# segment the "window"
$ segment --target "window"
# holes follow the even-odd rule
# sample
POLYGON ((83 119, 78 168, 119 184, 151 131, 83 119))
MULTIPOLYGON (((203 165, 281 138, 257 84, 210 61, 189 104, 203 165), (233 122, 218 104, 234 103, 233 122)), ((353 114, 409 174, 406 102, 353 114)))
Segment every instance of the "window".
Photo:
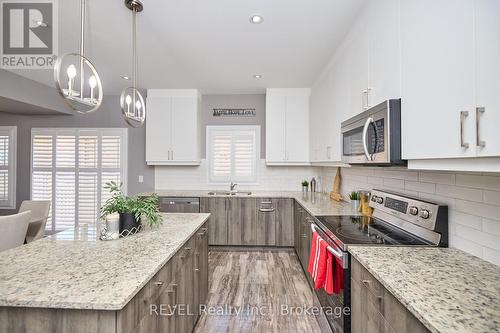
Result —
POLYGON ((125 191, 127 151, 127 129, 32 129, 32 152, 31 199, 36 200, 50 200, 52 203, 46 230, 51 233, 70 228, 75 228, 83 224, 94 224, 99 216, 100 208, 110 196, 109 192, 103 189, 105 183, 110 181, 123 182, 125 191))
POLYGON ((259 151, 260 145, 259 141, 260 137, 260 126, 207 126, 207 158, 208 162, 209 182, 216 183, 226 183, 231 181, 247 183, 253 183, 257 181, 257 161, 260 155, 259 151))
POLYGON ((16 147, 17 133, 17 127, 5 126, 0 126, 0 209, 15 209, 16 203, 16 161, 17 151, 16 147))

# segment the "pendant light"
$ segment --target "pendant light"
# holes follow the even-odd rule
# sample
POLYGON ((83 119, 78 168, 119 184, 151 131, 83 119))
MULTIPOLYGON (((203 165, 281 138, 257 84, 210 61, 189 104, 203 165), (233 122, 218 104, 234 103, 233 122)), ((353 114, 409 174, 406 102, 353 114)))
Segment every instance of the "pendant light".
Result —
POLYGON ((101 106, 103 97, 102 84, 99 76, 95 67, 90 60, 85 57, 85 36, 86 0, 81 0, 80 17, 80 53, 67 53, 58 58, 55 64, 54 71, 54 78, 57 90, 68 106, 76 112, 84 114, 96 111, 101 106))
POLYGON ((146 117, 146 106, 143 98, 137 87, 137 58, 136 35, 136 13, 143 11, 143 4, 138 0, 125 0, 125 6, 132 11, 132 78, 133 86, 131 87, 124 88, 121 94, 120 101, 121 109, 126 122, 131 126, 136 128, 142 126, 146 117))

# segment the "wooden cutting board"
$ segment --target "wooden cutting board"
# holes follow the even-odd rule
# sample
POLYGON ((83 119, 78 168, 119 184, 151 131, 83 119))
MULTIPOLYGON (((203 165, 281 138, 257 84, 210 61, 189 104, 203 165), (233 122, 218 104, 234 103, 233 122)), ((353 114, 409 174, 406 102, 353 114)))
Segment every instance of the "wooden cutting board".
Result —
POLYGON ((333 185, 333 189, 330 193, 330 197, 331 199, 339 202, 343 201, 343 197, 340 192, 341 178, 341 168, 339 167, 338 166, 337 171, 333 185))

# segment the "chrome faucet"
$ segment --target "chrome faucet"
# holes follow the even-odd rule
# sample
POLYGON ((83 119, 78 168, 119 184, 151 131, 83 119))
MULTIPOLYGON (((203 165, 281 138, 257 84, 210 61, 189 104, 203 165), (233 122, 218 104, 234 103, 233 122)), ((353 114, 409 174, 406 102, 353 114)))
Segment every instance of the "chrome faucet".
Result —
POLYGON ((231 182, 230 187, 230 191, 233 192, 235 188, 238 184, 236 183, 231 182))

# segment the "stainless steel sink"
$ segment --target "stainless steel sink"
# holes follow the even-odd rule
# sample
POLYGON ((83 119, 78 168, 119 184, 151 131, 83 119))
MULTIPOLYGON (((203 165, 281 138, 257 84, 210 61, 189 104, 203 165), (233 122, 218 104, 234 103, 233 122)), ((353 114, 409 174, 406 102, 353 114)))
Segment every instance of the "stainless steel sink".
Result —
POLYGON ((207 193, 209 194, 207 195, 214 196, 248 196, 252 194, 252 192, 239 192, 221 191, 211 191, 207 193))

